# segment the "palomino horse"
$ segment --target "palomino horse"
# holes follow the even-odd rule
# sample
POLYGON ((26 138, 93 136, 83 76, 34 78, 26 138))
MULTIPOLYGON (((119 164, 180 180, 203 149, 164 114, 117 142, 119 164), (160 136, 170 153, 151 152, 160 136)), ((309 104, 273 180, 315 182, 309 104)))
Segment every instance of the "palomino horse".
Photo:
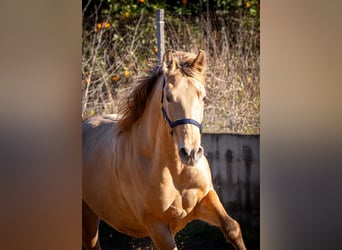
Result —
POLYGON ((243 240, 239 224, 227 214, 213 187, 210 169, 201 144, 201 124, 203 117, 204 100, 206 96, 204 83, 205 79, 206 57, 204 51, 199 51, 198 55, 180 52, 167 51, 164 55, 162 65, 154 67, 148 76, 140 78, 137 86, 133 89, 123 107, 123 117, 117 122, 107 117, 93 117, 83 123, 83 190, 82 213, 82 232, 83 244, 86 249, 99 249, 98 228, 100 218, 120 232, 136 237, 150 236, 155 246, 161 250, 177 249, 173 236, 193 219, 200 219, 220 228, 228 241, 238 250, 246 249, 243 240))

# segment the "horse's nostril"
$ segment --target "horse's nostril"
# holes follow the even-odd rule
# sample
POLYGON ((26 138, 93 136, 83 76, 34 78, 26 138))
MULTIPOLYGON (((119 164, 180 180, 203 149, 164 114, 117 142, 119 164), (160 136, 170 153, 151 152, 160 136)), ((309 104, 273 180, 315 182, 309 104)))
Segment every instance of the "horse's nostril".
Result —
POLYGON ((179 154, 182 159, 183 160, 187 162, 193 162, 199 160, 203 155, 203 151, 204 151, 202 146, 200 146, 196 149, 193 149, 191 150, 185 147, 183 147, 179 150, 179 154))
POLYGON ((183 147, 180 149, 180 156, 186 158, 184 157, 189 157, 191 152, 187 148, 183 147))
POLYGON ((203 155, 203 153, 204 151, 202 146, 199 146, 199 147, 195 153, 194 156, 194 160, 199 160, 203 155))

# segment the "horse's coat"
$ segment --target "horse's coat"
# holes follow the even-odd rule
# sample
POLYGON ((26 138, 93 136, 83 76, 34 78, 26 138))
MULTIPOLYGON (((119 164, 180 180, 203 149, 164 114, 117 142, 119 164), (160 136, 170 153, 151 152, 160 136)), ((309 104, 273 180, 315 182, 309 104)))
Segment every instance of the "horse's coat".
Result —
POLYGON ((83 124, 83 172, 82 231, 83 245, 88 249, 100 249, 98 238, 98 224, 100 218, 122 233, 137 237, 150 236, 158 249, 177 249, 173 236, 193 219, 200 219, 219 227, 236 249, 245 249, 239 224, 226 213, 213 187, 210 169, 201 146, 201 136, 199 128, 191 124, 182 124, 171 129, 162 114, 162 104, 169 118, 173 121, 186 118, 202 123, 205 94, 204 77, 206 62, 205 52, 201 51, 196 55, 186 53, 167 51, 163 58, 163 66, 153 68, 148 77, 139 78, 137 85, 130 94, 127 101, 123 106, 123 116, 119 121, 109 117, 96 117, 86 120, 83 124), (163 80, 167 83, 163 89, 163 80))

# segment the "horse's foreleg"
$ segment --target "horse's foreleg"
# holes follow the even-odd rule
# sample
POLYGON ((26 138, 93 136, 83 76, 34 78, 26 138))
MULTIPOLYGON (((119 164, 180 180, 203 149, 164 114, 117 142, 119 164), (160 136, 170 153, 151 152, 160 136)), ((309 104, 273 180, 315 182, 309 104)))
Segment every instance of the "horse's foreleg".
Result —
POLYGON ((241 231, 238 222, 231 218, 226 212, 217 194, 214 190, 211 190, 202 200, 199 204, 196 211, 196 218, 203 220, 207 222, 212 225, 220 227, 226 238, 237 250, 245 250, 246 248, 243 240, 241 231))
POLYGON ((99 219, 96 215, 82 199, 82 237, 83 245, 86 249, 87 250, 101 250, 100 246, 99 245, 99 237, 98 233, 99 219))
POLYGON ((175 244, 173 235, 172 234, 167 226, 163 224, 159 223, 154 223, 148 226, 148 231, 151 238, 154 244, 157 248, 159 250, 177 250, 176 244, 175 244))

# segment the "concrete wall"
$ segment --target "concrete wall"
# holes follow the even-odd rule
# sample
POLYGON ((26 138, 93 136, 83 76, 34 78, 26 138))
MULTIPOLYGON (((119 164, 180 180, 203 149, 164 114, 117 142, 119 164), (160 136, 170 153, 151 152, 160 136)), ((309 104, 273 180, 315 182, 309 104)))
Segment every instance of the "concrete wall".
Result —
POLYGON ((205 133, 202 136, 202 143, 205 153, 210 165, 213 177, 214 186, 222 202, 227 210, 240 220, 251 220, 250 216, 259 218, 260 202, 260 164, 259 151, 260 153, 259 143, 260 135, 225 134, 205 133))

